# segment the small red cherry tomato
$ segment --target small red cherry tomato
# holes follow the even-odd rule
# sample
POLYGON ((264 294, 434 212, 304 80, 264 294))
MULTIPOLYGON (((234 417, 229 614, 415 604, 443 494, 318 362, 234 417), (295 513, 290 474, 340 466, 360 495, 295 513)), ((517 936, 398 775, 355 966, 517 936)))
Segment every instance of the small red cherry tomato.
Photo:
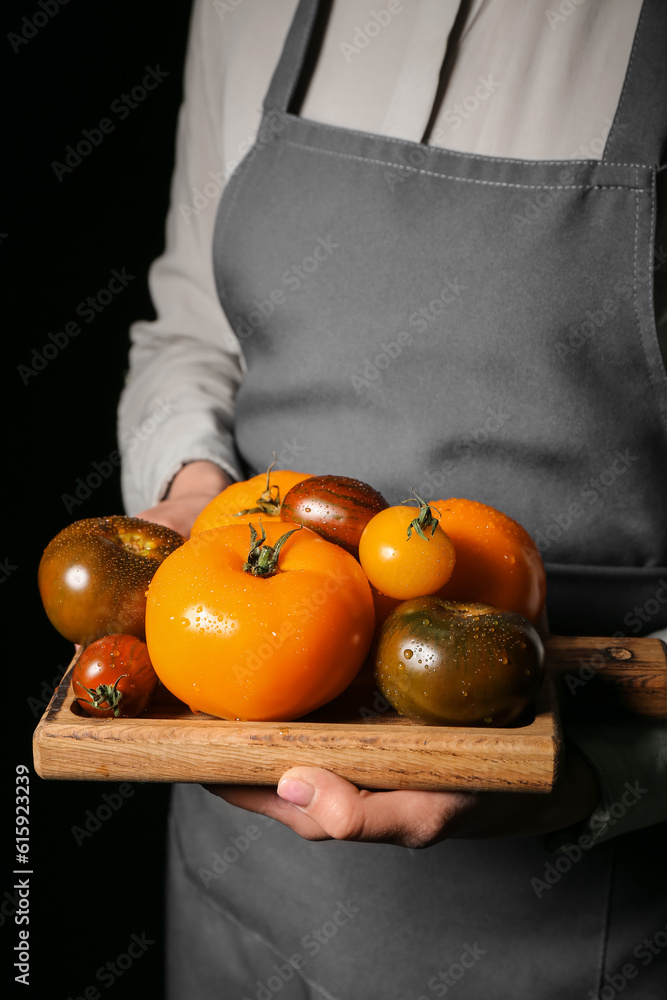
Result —
POLYGON ((454 547, 449 537, 440 527, 429 506, 421 502, 419 512, 414 507, 400 506, 391 507, 379 512, 366 525, 359 542, 359 559, 369 581, 382 594, 402 601, 432 594, 445 584, 452 574, 455 562, 454 547))
POLYGON ((159 682, 150 660, 146 644, 134 636, 123 634, 114 634, 100 639, 88 646, 81 654, 76 662, 72 676, 73 691, 78 703, 88 714, 99 717, 135 717, 145 709, 159 682))

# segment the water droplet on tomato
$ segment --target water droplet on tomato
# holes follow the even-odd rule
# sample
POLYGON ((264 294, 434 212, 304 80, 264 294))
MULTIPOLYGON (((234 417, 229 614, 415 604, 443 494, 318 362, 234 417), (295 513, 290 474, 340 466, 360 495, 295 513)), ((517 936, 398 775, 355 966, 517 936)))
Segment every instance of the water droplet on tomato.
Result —
POLYGON ((427 617, 427 619, 422 620, 422 625, 424 626, 428 626, 430 625, 430 621, 427 617))
POLYGON ((182 618, 180 621, 181 626, 186 627, 190 626, 191 622, 188 618, 182 618))
POLYGON ((404 655, 405 659, 411 659, 413 655, 413 651, 412 650, 408 648, 408 649, 404 650, 404 655))

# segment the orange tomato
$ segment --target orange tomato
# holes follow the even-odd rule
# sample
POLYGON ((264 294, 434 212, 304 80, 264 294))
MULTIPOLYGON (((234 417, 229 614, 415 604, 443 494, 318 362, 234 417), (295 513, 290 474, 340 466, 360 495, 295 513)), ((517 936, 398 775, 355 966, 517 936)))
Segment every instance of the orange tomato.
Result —
POLYGON ((251 526, 238 524, 216 528, 190 539, 159 567, 149 587, 146 614, 147 643, 154 669, 167 688, 193 709, 229 719, 286 721, 301 717, 339 695, 355 677, 370 647, 374 630, 374 612, 370 586, 359 564, 349 553, 307 529, 285 522, 266 522, 266 542, 259 550, 274 545, 285 532, 296 529, 280 548, 276 573, 262 578, 244 570, 251 545, 251 526))
POLYGON ((312 477, 308 474, 286 470, 270 471, 269 487, 267 493, 267 473, 263 473, 244 481, 231 484, 217 496, 202 510, 193 524, 191 535, 195 535, 212 528, 226 525, 256 523, 261 515, 263 523, 280 519, 280 503, 292 486, 312 477), (255 508, 259 506, 265 509, 248 514, 237 516, 239 511, 255 508), (278 509, 272 513, 273 505, 278 509), (266 500, 261 499, 266 496, 266 500))
MULTIPOLYGON (((450 577, 455 563, 455 550, 449 537, 434 520, 425 521, 421 534, 413 525, 423 515, 416 507, 394 506, 381 511, 370 520, 363 531, 359 544, 359 560, 371 584, 382 594, 388 597, 403 600, 435 593, 450 577)), ((422 505, 421 512, 427 512, 427 505, 422 505)))
POLYGON ((440 524, 452 540, 457 554, 456 564, 450 580, 436 592, 438 596, 447 600, 485 603, 501 609, 518 612, 534 623, 538 620, 544 606, 546 593, 546 577, 542 558, 532 538, 519 523, 493 507, 469 499, 452 498, 433 502, 432 506, 440 512, 440 524))

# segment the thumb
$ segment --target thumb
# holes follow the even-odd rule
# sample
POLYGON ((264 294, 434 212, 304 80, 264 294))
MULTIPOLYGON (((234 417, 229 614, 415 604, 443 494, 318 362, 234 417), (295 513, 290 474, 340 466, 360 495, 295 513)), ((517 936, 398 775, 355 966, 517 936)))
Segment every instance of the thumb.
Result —
POLYGON ((423 846, 435 837, 448 817, 456 808, 458 796, 454 794, 416 791, 400 791, 374 792, 358 788, 350 782, 324 769, 307 767, 295 767, 285 773, 278 784, 277 793, 280 798, 291 803, 320 827, 325 834, 334 839, 358 841, 372 841, 412 846, 423 846))
POLYGON ((354 840, 367 839, 368 827, 368 800, 373 796, 371 792, 359 789, 350 782, 327 770, 313 767, 295 767, 287 771, 281 778, 276 791, 281 799, 291 803, 317 823, 327 835, 336 839, 354 840))

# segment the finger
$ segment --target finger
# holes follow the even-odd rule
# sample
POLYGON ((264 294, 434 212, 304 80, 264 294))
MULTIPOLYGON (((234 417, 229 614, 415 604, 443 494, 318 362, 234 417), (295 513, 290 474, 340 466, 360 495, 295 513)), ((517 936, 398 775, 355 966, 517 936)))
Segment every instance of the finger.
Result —
POLYGON ((305 839, 314 841, 332 839, 315 820, 278 796, 275 788, 266 786, 211 785, 205 784, 205 789, 235 806, 264 815, 283 823, 305 839))
POLYGON ((279 796, 318 825, 330 838, 342 840, 382 842, 411 847, 424 847, 448 836, 448 825, 462 813, 473 807, 475 796, 464 793, 444 792, 403 791, 373 792, 361 789, 337 775, 320 768, 296 767, 286 772, 280 780, 277 791, 279 796))

